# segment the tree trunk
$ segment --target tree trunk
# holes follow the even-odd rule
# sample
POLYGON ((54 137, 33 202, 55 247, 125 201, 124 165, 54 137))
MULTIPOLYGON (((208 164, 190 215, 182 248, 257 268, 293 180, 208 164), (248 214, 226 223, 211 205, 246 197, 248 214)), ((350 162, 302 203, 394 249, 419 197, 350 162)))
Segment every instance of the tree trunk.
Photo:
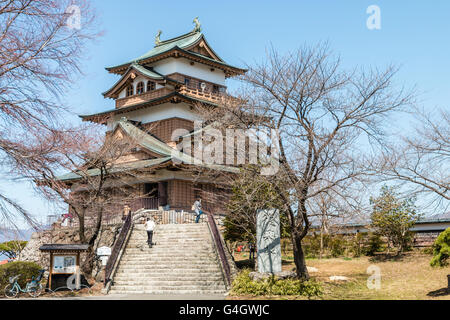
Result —
POLYGON ((324 226, 322 222, 322 224, 320 234, 320 246, 319 259, 322 259, 323 253, 323 242, 324 226))
POLYGON ((85 213, 86 209, 84 208, 83 207, 80 211, 82 212, 78 215, 79 223, 79 231, 80 243, 83 244, 86 242, 85 231, 85 213))
POLYGON ((89 248, 86 255, 86 258, 83 264, 82 270, 86 278, 91 278, 94 267, 96 254, 95 253, 94 246, 95 242, 99 235, 102 224, 103 211, 100 207, 97 217, 97 220, 95 228, 92 235, 89 240, 88 245, 89 243, 89 248))
POLYGON ((296 268, 297 278, 305 280, 309 280, 309 274, 307 269, 305 256, 302 247, 301 240, 302 240, 300 236, 295 232, 294 233, 293 231, 291 240, 292 238, 294 256, 294 260, 296 268))

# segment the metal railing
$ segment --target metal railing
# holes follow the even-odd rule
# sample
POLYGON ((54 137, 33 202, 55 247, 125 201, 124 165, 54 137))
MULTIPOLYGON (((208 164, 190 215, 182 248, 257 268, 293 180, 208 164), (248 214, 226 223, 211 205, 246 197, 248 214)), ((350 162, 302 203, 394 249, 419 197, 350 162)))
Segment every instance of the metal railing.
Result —
POLYGON ((156 210, 159 208, 160 200, 159 198, 139 198, 132 202, 130 206, 130 209, 134 212, 140 209, 145 209, 156 210))
POLYGON ((213 215, 212 213, 208 211, 207 214, 208 225, 209 225, 212 235, 214 239, 215 246, 217 250, 221 263, 227 285, 230 286, 231 284, 231 270, 229 262, 226 255, 224 246, 222 240, 222 238, 219 231, 213 215))
POLYGON ((132 212, 126 218, 123 225, 118 238, 114 246, 105 268, 105 277, 104 286, 106 287, 111 279, 112 273, 117 262, 119 258, 120 253, 124 247, 128 235, 133 225, 132 220, 132 212))
MULTIPOLYGON (((144 210, 142 211, 136 211, 135 219, 147 218, 151 218, 155 223, 160 225, 175 224, 192 224, 197 222, 197 217, 196 213, 188 211, 183 211, 167 210, 163 211, 155 210, 144 210)), ((207 218, 206 214, 202 214, 198 219, 198 223, 203 223, 207 222, 207 218)))

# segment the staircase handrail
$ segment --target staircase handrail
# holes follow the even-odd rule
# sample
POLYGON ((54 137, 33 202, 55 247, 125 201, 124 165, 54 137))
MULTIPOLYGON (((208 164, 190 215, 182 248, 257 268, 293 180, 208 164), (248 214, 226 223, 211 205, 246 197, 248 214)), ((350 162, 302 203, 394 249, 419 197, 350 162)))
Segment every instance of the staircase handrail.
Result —
POLYGON ((114 246, 105 268, 105 273, 104 288, 111 282, 113 273, 117 265, 120 260, 121 252, 123 252, 123 249, 126 244, 127 240, 132 229, 133 224, 132 219, 133 214, 131 212, 126 218, 124 222, 118 238, 114 246))
POLYGON ((208 218, 208 222, 209 228, 212 234, 216 249, 220 259, 222 268, 225 278, 228 288, 231 284, 231 270, 229 262, 226 255, 224 246, 223 245, 222 238, 219 231, 213 215, 211 212, 206 212, 208 218))

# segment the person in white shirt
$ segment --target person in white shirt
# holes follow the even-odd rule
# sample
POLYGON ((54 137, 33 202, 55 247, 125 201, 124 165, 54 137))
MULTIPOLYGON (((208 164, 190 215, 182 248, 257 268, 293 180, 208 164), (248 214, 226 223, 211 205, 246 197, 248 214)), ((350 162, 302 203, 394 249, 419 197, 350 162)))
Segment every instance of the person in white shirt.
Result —
POLYGON ((155 225, 154 221, 149 218, 147 218, 147 220, 145 224, 145 227, 147 232, 148 238, 147 242, 150 248, 152 248, 153 243, 152 242, 153 233, 155 226, 155 225))
POLYGON ((196 215, 196 219, 195 223, 199 223, 200 218, 203 213, 202 208, 201 199, 197 199, 194 203, 193 207, 196 215))

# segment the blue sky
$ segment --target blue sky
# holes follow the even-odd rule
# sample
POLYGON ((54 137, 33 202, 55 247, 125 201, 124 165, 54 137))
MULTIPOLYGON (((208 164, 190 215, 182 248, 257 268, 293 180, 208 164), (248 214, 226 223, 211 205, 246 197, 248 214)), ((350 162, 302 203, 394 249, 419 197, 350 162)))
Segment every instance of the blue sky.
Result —
MULTIPOLYGON (((118 78, 106 72, 105 67, 128 61, 148 51, 153 47, 155 35, 160 28, 163 32, 161 39, 168 39, 192 30, 194 17, 199 16, 204 34, 215 51, 228 63, 239 66, 261 60, 267 47, 272 45, 282 52, 293 50, 304 44, 314 44, 320 41, 329 41, 332 50, 341 56, 344 66, 384 67, 392 63, 401 67, 396 81, 409 87, 416 85, 420 94, 420 103, 431 112, 437 107, 448 108, 450 97, 450 82, 448 78, 450 71, 450 1, 376 1, 351 0, 267 1, 169 1, 137 0, 128 1, 110 0, 92 1, 99 18, 99 29, 104 30, 104 36, 89 46, 87 56, 83 64, 84 76, 79 77, 67 94, 66 99, 75 114, 89 114, 113 108, 113 101, 103 99, 101 93, 107 90, 118 78), (378 5, 381 10, 381 30, 369 30, 366 26, 367 15, 366 10, 369 5, 378 5)), ((8 183, 0 185, 0 189, 20 202, 36 216, 44 216, 54 209, 35 196, 27 183, 8 183)), ((402 121, 401 126, 408 130, 409 121, 402 121)), ((79 121, 75 115, 73 121, 79 121)))

